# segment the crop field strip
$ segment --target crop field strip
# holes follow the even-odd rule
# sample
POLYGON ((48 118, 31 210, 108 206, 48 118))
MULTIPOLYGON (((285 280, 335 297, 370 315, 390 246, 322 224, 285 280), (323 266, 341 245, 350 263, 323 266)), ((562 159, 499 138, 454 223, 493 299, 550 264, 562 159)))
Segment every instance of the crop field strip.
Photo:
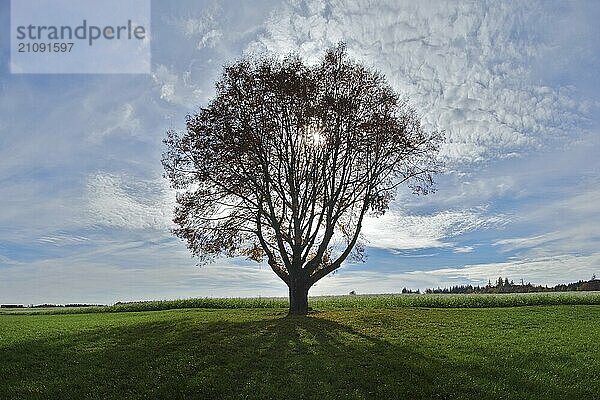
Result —
MULTIPOLYGON (((315 310, 366 308, 370 309, 404 307, 451 308, 485 308, 531 306, 542 305, 600 305, 600 292, 564 292, 558 293, 550 292, 548 293, 488 294, 437 294, 429 295, 425 294, 417 295, 357 295, 310 297, 310 306, 315 310)), ((29 308, 15 309, 0 309, 0 313, 72 314, 87 313, 155 311, 173 309, 199 308, 204 309, 228 309, 251 308, 279 309, 288 307, 288 300, 284 298, 194 298, 190 299, 150 301, 125 303, 99 307, 48 308, 40 309, 29 308)))

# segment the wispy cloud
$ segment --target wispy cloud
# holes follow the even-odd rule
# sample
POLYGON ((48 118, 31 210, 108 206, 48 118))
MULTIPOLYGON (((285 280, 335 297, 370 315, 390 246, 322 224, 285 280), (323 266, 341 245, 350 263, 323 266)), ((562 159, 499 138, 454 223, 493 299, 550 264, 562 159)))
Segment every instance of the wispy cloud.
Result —
MULTIPOLYGON (((135 110, 133 104, 128 103, 116 106, 118 107, 110 112, 106 119, 110 122, 104 126, 89 131, 88 136, 92 141, 100 141, 105 137, 112 134, 136 135, 140 134, 141 121, 135 115, 135 110)), ((95 124, 101 121, 95 120, 95 124)))
POLYGON ((78 235, 71 235, 58 233, 53 235, 48 235, 42 236, 36 239, 38 243, 45 244, 49 244, 57 246, 72 244, 79 244, 84 243, 89 241, 90 239, 86 237, 78 235))
POLYGON ((600 240, 600 215, 599 211, 600 199, 600 189, 583 185, 577 189, 582 191, 572 196, 552 201, 547 201, 542 205, 530 206, 519 219, 519 225, 529 226, 528 235, 497 240, 494 244, 506 251, 516 251, 525 256, 549 256, 566 253, 590 254, 597 251, 600 240))
POLYGON ((211 6, 194 15, 190 12, 188 15, 184 16, 169 17, 165 18, 167 22, 174 25, 184 35, 188 38, 197 41, 197 48, 201 49, 205 47, 214 47, 217 42, 223 35, 221 30, 222 26, 221 22, 223 9, 214 2, 211 6))
MULTIPOLYGON (((363 232, 369 246, 390 249, 413 249, 428 248, 451 247, 453 238, 472 231, 491 228, 497 228, 509 222, 511 216, 503 215, 485 215, 485 209, 473 209, 458 211, 445 211, 429 215, 406 215, 399 211, 391 210, 381 217, 367 219, 364 225, 363 232)), ((462 247, 463 253, 466 248, 462 247)))
POLYGON ((187 107, 194 107, 206 101, 206 96, 203 91, 191 78, 191 73, 189 70, 184 72, 179 75, 170 68, 164 65, 157 65, 152 75, 155 83, 159 85, 160 94, 160 98, 175 105, 187 107))

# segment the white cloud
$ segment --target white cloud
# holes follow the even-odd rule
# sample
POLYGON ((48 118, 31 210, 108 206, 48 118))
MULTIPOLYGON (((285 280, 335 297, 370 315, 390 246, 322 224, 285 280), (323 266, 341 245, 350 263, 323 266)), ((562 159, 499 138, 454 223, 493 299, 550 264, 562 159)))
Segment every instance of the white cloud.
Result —
POLYGON ((57 233, 50 235, 44 235, 36 239, 36 241, 41 244, 46 245, 53 245, 58 246, 76 244, 80 244, 85 243, 90 241, 90 239, 84 236, 78 235, 73 235, 61 233, 57 233))
POLYGON ((469 253, 474 251, 474 247, 472 246, 458 246, 460 247, 455 247, 453 250, 454 253, 469 253))
POLYGON ((104 226, 129 229, 155 229, 167 231, 172 226, 171 217, 175 202, 174 192, 170 190, 164 180, 150 180, 123 175, 118 175, 102 173, 98 173, 89 177, 87 184, 87 206, 82 217, 89 225, 104 226))
POLYGON ((220 21, 222 10, 218 7, 214 6, 208 8, 198 15, 187 14, 187 16, 176 18, 167 18, 168 22, 176 27, 186 37, 197 41, 197 48, 201 49, 205 47, 214 47, 223 36, 222 32, 219 28, 221 25, 220 21))
POLYGON ((223 35, 221 31, 217 29, 211 29, 202 36, 199 41, 197 47, 200 49, 204 47, 214 47, 218 41, 219 40, 221 39, 223 35))
POLYGON ((469 162, 513 156, 525 149, 539 146, 554 138, 570 133, 586 110, 585 106, 573 100, 571 91, 565 88, 555 89, 534 83, 530 76, 529 66, 545 46, 535 29, 543 15, 535 4, 522 3, 430 1, 412 2, 383 1, 375 3, 367 1, 312 1, 288 2, 272 15, 265 34, 249 47, 249 51, 268 51, 280 54, 295 51, 312 61, 320 56, 323 50, 341 40, 346 41, 352 56, 382 71, 398 91, 409 96, 413 105, 420 111, 427 126, 446 131, 447 142, 441 151, 448 161, 469 162))
MULTIPOLYGON (((485 208, 459 211, 446 211, 428 215, 405 215, 399 211, 391 210, 381 217, 366 219, 362 232, 369 246, 381 248, 398 249, 413 249, 443 247, 449 247, 453 245, 449 240, 465 233, 477 230, 501 226, 510 221, 510 217, 505 215, 485 215, 485 208)), ((463 252, 467 249, 462 247, 463 252)))
POLYGON ((172 69, 164 65, 157 65, 154 69, 152 76, 155 83, 159 85, 160 98, 170 103, 187 108, 191 108, 196 106, 205 100, 205 93, 191 80, 191 73, 189 70, 179 74, 172 69))
POLYGON ((96 142, 100 141, 105 137, 115 133, 125 133, 134 136, 138 135, 140 131, 141 123, 139 119, 135 115, 135 111, 133 105, 129 103, 125 103, 110 112, 103 118, 98 118, 93 121, 96 125, 100 119, 106 125, 96 130, 91 130, 88 136, 92 141, 96 142))
POLYGON ((556 236, 559 232, 554 232, 541 235, 528 237, 509 238, 496 241, 493 245, 498 245, 503 247, 507 251, 511 251, 519 249, 528 249, 539 246, 539 245, 546 244, 555 240, 556 236))

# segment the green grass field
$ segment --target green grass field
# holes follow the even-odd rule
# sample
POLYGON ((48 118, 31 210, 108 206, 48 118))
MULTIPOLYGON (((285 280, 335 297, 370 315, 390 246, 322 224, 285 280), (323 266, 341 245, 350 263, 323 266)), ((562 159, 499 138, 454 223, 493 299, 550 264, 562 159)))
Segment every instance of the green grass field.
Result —
POLYGON ((7 313, 0 315, 0 399, 331 399, 451 399, 600 399, 600 345, 600 305, 547 305, 487 308, 432 308, 401 306, 379 297, 366 299, 322 299, 313 303, 316 311, 307 317, 287 317, 284 308, 179 309, 158 311, 89 313, 57 315, 7 313))

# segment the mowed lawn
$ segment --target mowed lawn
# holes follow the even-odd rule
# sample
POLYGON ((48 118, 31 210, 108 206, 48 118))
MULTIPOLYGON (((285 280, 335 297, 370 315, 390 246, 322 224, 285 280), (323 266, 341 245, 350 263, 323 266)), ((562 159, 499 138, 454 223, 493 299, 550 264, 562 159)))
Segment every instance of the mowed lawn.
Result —
POLYGON ((287 317, 284 309, 244 309, 222 310, 196 309, 140 312, 55 315, 0 315, 0 399, 375 399, 600 399, 600 305, 559 305, 505 308, 454 309, 410 308, 327 310, 316 312, 307 317, 287 317))

